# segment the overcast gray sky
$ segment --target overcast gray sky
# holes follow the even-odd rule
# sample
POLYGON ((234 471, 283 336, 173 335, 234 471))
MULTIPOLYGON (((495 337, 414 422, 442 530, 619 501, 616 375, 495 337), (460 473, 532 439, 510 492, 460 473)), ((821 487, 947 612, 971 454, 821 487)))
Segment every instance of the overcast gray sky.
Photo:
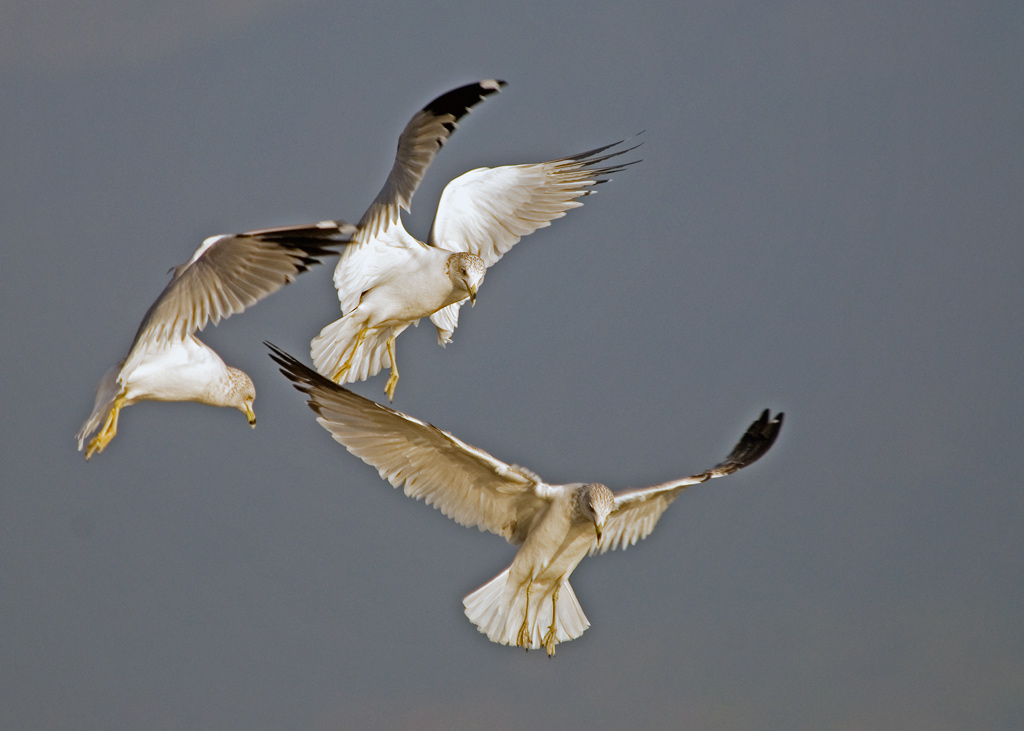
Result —
MULTIPOLYGON (((7 4, 0 11, 0 150, 4 399, 0 504, 0 724, 3 729, 565 728, 836 729, 1024 728, 1024 500, 1022 496, 1024 296, 1024 7, 1018 2, 794 2, 480 3, 189 2, 169 4, 99 1, 7 4), (121 356, 168 275, 207 235, 361 214, 388 172, 398 134, 412 113, 441 91, 488 76, 510 83, 463 121, 416 196, 408 228, 425 237, 443 183, 474 166, 544 161, 645 131, 640 164, 618 174, 581 208, 523 241, 492 270, 447 349, 438 348, 430 325, 403 335, 396 407, 554 481, 596 480, 621 490, 692 473, 718 461, 762 408, 786 411, 786 427, 772 454, 741 474, 688 491, 640 546, 582 562, 572 584, 593 626, 553 658, 489 643, 462 614, 461 598, 506 567, 515 549, 405 497, 333 442, 265 354, 264 338, 308 361, 308 340, 339 312, 326 265, 203 337, 257 382, 256 430, 238 412, 189 404, 140 404, 123 412, 117 439, 88 465, 73 443, 101 375, 121 356)), ((381 400, 385 375, 355 389, 381 400)))

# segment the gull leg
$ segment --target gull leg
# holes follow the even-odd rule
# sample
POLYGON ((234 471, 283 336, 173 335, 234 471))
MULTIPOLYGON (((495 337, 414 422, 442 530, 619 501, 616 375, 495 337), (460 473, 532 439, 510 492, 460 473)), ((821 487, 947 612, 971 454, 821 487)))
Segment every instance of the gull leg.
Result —
POLYGON ((348 372, 351 368, 357 351, 360 346, 365 339, 369 329, 368 327, 363 327, 359 332, 352 347, 351 351, 346 359, 332 377, 333 381, 340 384, 342 379, 348 372))
POLYGON ((529 649, 528 645, 530 639, 529 624, 529 606, 532 587, 532 583, 527 585, 527 590, 526 607, 524 615, 524 619, 517 637, 517 646, 525 647, 529 649))
POLYGON ((387 394, 389 401, 393 401, 393 396, 399 377, 399 373, 397 367, 395 348, 395 340, 397 336, 393 336, 387 340, 387 348, 391 363, 391 372, 385 388, 385 393, 387 394))
POLYGON ((553 657, 555 653, 555 647, 557 604, 559 592, 561 585, 560 580, 554 591, 552 598, 552 621, 548 631, 544 639, 544 645, 547 651, 549 657, 553 657))
POLYGON ((87 462, 95 453, 101 453, 117 433, 117 427, 119 412, 124 404, 124 399, 117 396, 101 431, 89 443, 86 453, 86 458, 87 462))

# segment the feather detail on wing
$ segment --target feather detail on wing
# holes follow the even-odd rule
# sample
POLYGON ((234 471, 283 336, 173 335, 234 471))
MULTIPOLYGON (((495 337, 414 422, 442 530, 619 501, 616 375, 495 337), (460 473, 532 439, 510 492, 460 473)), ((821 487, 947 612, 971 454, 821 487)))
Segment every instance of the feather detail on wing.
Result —
POLYGON ((384 185, 359 222, 361 241, 372 238, 399 220, 400 209, 409 210, 410 201, 430 164, 457 126, 457 122, 477 104, 506 85, 504 81, 484 80, 457 88, 436 98, 414 115, 401 133, 393 166, 384 185))
MULTIPOLYGON (((171 340, 180 340, 204 327, 210 320, 214 323, 240 312, 289 283, 323 257, 337 254, 330 247, 337 240, 304 237, 278 241, 259 232, 214 236, 205 240, 189 261, 173 270, 172 279, 145 315, 132 345, 132 351, 139 345, 148 346, 171 340)), ((346 224, 331 222, 336 227, 346 224)))
POLYGON ((621 170, 635 162, 598 167, 594 165, 630 151, 636 146, 609 154, 601 154, 622 141, 572 156, 542 163, 474 169, 452 180, 443 191, 429 239, 430 244, 455 251, 464 251, 479 254, 489 268, 523 237, 561 217, 570 209, 583 205, 577 199, 594 192, 592 187, 606 181, 605 176, 621 170))
POLYGON ((616 507, 607 520, 602 533, 602 540, 592 548, 589 555, 595 555, 612 549, 629 547, 649 535, 665 510, 686 487, 731 474, 752 464, 768 452, 776 440, 781 429, 784 415, 780 413, 772 418, 766 409, 755 422, 751 425, 726 459, 705 472, 651 487, 623 491, 615 495, 616 507))
POLYGON ((274 242, 284 246, 298 246, 311 240, 322 242, 324 245, 349 243, 353 240, 353 236, 358 230, 356 226, 341 220, 325 220, 316 223, 284 226, 248 231, 237 236, 243 236, 257 238, 263 241, 274 242))
POLYGON ((310 408, 316 413, 318 422, 354 455, 377 469, 381 477, 396 487, 404 487, 404 493, 435 507, 461 525, 477 527, 504 537, 511 542, 522 540, 523 529, 548 503, 543 496, 544 486, 537 483, 532 475, 507 464, 435 427, 364 398, 324 378, 272 344, 266 343, 274 360, 296 388, 307 395, 310 408))

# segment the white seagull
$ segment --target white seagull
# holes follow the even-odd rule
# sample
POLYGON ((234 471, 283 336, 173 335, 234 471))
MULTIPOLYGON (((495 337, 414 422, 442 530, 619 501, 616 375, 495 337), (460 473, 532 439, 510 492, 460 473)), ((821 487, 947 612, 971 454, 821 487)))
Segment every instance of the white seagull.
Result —
POLYGON ((581 204, 577 199, 592 192, 603 176, 622 170, 626 165, 594 166, 627 150, 602 155, 620 142, 561 159, 541 163, 473 169, 448 183, 442 194, 427 243, 410 235, 402 224, 401 209, 407 210, 427 168, 460 121, 475 105, 505 85, 505 81, 487 80, 457 88, 433 100, 413 117, 400 135, 396 157, 386 182, 357 225, 352 244, 341 253, 334 275, 343 317, 323 328, 311 343, 311 354, 316 370, 338 383, 361 381, 378 373, 384 367, 392 368, 385 390, 391 400, 399 377, 395 354, 395 339, 406 329, 428 315, 436 327, 439 344, 448 344, 457 325, 460 306, 467 297, 473 304, 487 269, 522 238, 581 204))
POLYGON ((78 451, 86 450, 86 460, 104 449, 116 434, 120 409, 141 401, 189 401, 235 408, 245 413, 250 424, 255 427, 254 386, 249 376, 239 369, 227 366, 212 349, 197 338, 194 332, 239 312, 280 289, 324 256, 338 254, 327 246, 345 242, 355 227, 340 221, 325 221, 319 224, 268 229, 207 238, 187 262, 173 269, 171 281, 147 311, 125 358, 107 372, 98 385, 93 411, 77 435, 78 451), (86 445, 86 440, 99 429, 99 433, 86 445))
POLYGON ((761 458, 774 444, 783 423, 783 413, 771 417, 766 409, 749 428, 726 459, 704 472, 651 487, 614 492, 601 483, 548 484, 527 468, 507 464, 429 424, 366 399, 322 377, 280 349, 267 343, 282 371, 306 397, 319 423, 353 454, 377 469, 381 477, 414 498, 423 500, 457 522, 491 532, 520 547, 510 567, 463 600, 467 617, 493 642, 532 649, 543 647, 551 657, 557 643, 577 638, 590 625, 567 579, 583 557, 633 545, 650 534, 664 510, 686 487, 736 472, 761 458))

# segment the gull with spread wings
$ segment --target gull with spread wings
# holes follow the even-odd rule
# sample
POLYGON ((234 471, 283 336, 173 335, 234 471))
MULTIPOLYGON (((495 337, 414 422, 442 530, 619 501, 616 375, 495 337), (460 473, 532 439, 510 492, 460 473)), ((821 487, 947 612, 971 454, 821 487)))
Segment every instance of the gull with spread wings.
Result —
POLYGON ((255 387, 246 372, 226 365, 216 352, 196 337, 195 331, 240 312, 289 283, 310 266, 320 262, 319 257, 338 254, 329 246, 347 242, 355 227, 340 221, 325 221, 318 224, 267 229, 207 238, 187 262, 173 269, 172 279, 147 311, 125 358, 107 372, 98 385, 93 410, 77 435, 78 451, 86 450, 86 460, 103 451, 116 434, 120 409, 141 401, 189 401, 235 408, 245 413, 250 424, 255 427, 255 387), (99 433, 86 444, 86 440, 99 429, 99 433))
POLYGON ((311 356, 317 370, 339 384, 364 380, 388 366, 391 371, 385 390, 391 400, 399 377, 394 342, 405 329, 427 316, 435 324, 439 345, 448 344, 458 323, 459 309, 467 297, 473 304, 486 271, 522 238, 582 204, 578 199, 593 192, 593 187, 630 163, 596 167, 600 163, 630 150, 607 153, 620 142, 549 162, 474 169, 449 182, 442 193, 427 243, 408 234, 401 221, 401 209, 408 211, 412 197, 433 159, 470 109, 506 84, 502 81, 484 80, 449 91, 429 103, 410 120, 399 137, 396 159, 384 185, 359 222, 352 244, 341 253, 334 276, 343 317, 328 325, 311 341, 311 356))
POLYGON ((773 445, 783 424, 783 413, 772 417, 766 409, 749 428, 726 459, 704 472, 654 486, 615 493, 599 483, 547 484, 533 471, 503 462, 433 426, 369 400, 331 382, 270 343, 273 358, 298 390, 306 394, 319 423, 353 454, 378 470, 380 476, 412 497, 424 500, 458 523, 495 533, 519 548, 511 566, 463 600, 466 615, 493 642, 530 649, 543 647, 552 656, 557 643, 577 638, 590 625, 568 581, 574 569, 584 557, 632 545, 649 535, 665 509, 686 487, 734 473, 761 458, 773 445))

